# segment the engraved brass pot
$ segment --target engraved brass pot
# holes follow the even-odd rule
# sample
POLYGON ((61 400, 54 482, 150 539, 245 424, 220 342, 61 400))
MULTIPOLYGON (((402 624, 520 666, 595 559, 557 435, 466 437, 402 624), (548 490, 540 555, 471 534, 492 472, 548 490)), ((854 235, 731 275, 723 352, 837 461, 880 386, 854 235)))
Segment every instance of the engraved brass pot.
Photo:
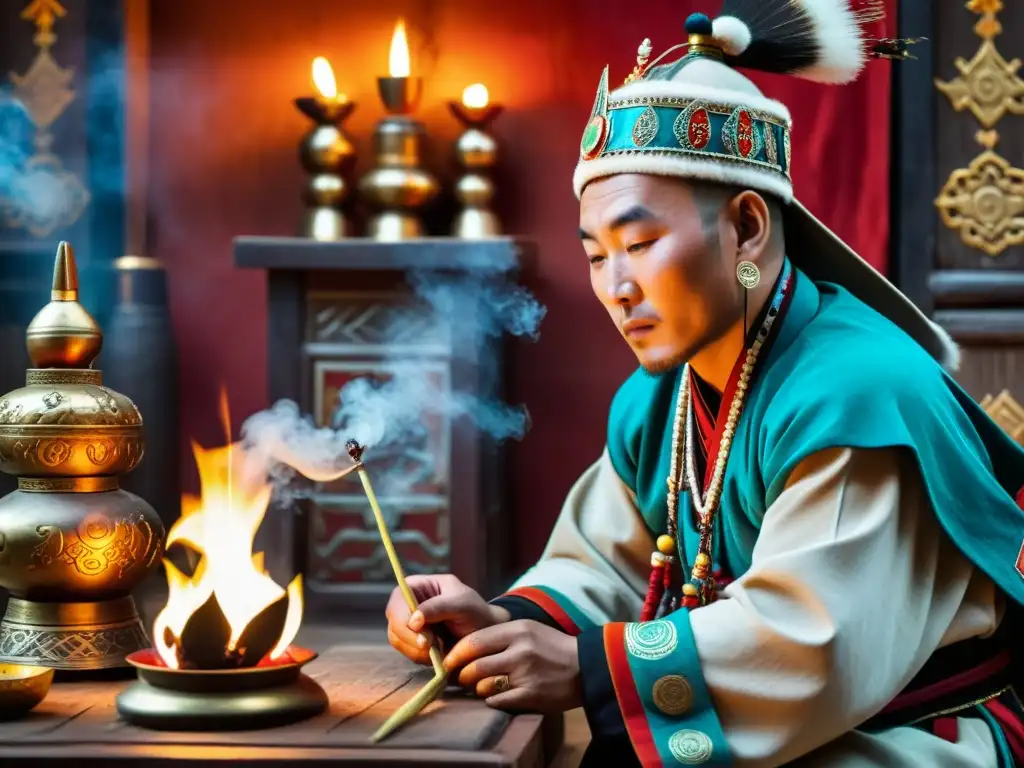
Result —
POLYGON ((137 466, 143 455, 142 418, 134 404, 127 397, 101 386, 102 374, 97 370, 74 370, 32 369, 27 372, 27 386, 0 397, 0 471, 20 477, 80 477, 115 476, 129 472, 137 466))
POLYGON ((0 581, 13 596, 34 601, 63 601, 74 602, 111 599, 131 593, 155 566, 162 551, 162 524, 156 512, 140 498, 126 491, 118 489, 91 493, 41 493, 18 490, 0 500, 0 581))
POLYGON ((88 670, 126 666, 125 656, 149 644, 130 594, 159 563, 165 533, 159 516, 144 500, 118 488, 118 476, 134 469, 143 457, 142 416, 129 398, 102 385, 102 372, 91 367, 102 346, 102 335, 95 322, 77 301, 77 276, 72 248, 63 242, 58 249, 50 301, 31 322, 26 335, 29 354, 35 367, 27 371, 26 386, 0 397, 0 471, 18 476, 19 489, 0 499, 0 585, 12 595, 0 626, 0 663, 26 664, 66 670, 88 670))

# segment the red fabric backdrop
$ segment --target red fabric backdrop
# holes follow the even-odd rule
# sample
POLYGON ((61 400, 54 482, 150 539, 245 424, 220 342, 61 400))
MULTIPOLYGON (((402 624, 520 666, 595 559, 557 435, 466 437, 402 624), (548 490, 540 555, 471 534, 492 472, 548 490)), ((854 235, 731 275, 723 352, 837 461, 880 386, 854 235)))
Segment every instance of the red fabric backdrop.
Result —
MULTIPOLYGON (((509 400, 529 406, 535 427, 522 443, 513 446, 511 511, 517 522, 516 553, 524 565, 539 553, 565 494, 575 478, 602 450, 608 402, 635 363, 590 292, 587 263, 576 239, 577 205, 571 190, 571 174, 601 68, 608 62, 617 83, 632 69, 638 43, 650 36, 656 52, 683 39, 683 21, 690 11, 718 9, 695 1, 549 0, 430 2, 399 0, 340 4, 331 0, 308 0, 285 7, 277 0, 182 0, 152 4, 151 149, 151 252, 168 266, 176 334, 181 356, 182 442, 185 486, 197 487, 189 440, 211 445, 223 440, 215 412, 219 385, 227 385, 235 424, 267 404, 265 275, 233 268, 231 239, 238 234, 292 234, 299 220, 302 177, 295 149, 306 124, 290 101, 309 92, 310 60, 321 54, 331 58, 341 88, 360 103, 348 125, 360 151, 359 175, 372 162, 368 138, 381 115, 374 78, 386 74, 388 48, 395 19, 403 15, 409 24, 413 72, 425 78, 422 118, 431 138, 428 162, 447 182, 452 178, 449 146, 458 131, 444 104, 471 82, 482 81, 508 110, 493 127, 504 152, 498 206, 508 231, 531 237, 539 245, 539 260, 528 282, 548 310, 539 343, 515 346, 509 400)), ((781 77, 755 77, 767 94, 788 104, 794 116, 793 156, 796 191, 804 203, 874 264, 884 270, 888 231, 889 63, 873 62, 862 79, 850 87, 832 88, 781 77)))

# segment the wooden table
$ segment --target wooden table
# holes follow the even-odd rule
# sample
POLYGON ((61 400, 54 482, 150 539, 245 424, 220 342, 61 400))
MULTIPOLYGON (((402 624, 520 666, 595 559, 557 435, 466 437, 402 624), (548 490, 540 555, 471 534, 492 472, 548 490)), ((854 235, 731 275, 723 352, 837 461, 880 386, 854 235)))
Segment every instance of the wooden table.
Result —
POLYGON ((194 733, 150 731, 119 721, 114 697, 131 682, 71 682, 55 684, 44 702, 25 718, 0 724, 0 765, 40 767, 99 764, 162 768, 233 764, 274 768, 295 765, 435 766, 537 768, 549 765, 562 743, 563 718, 505 714, 453 689, 425 710, 420 717, 379 745, 372 745, 369 737, 381 723, 428 680, 431 673, 402 659, 390 647, 338 644, 324 652, 305 669, 327 691, 331 706, 321 716, 293 725, 258 731, 194 733))

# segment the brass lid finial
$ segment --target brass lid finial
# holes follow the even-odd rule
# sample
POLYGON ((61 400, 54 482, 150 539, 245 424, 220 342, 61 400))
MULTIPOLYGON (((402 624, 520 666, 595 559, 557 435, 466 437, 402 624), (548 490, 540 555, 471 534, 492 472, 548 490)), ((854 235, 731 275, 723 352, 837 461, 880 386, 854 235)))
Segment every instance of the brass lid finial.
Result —
POLYGON ((73 249, 69 243, 62 241, 58 246, 55 261, 50 303, 43 307, 28 326, 26 340, 29 354, 35 369, 50 368, 85 369, 90 367, 102 348, 102 334, 96 322, 78 301, 78 278, 73 249))
POLYGON ((67 241, 61 241, 58 245, 54 269, 51 297, 52 301, 77 301, 78 295, 78 277, 73 248, 67 241))

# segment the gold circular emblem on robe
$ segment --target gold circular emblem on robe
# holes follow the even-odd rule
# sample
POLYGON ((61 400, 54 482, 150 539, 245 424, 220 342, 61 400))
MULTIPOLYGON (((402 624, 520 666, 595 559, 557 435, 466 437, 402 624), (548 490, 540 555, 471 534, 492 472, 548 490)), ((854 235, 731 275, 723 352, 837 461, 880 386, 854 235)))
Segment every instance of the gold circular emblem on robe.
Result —
POLYGON ((664 714, 672 716, 682 715, 689 711, 692 701, 692 689, 685 677, 678 675, 668 675, 657 680, 652 691, 654 703, 664 714))
POLYGON ((712 741, 707 735, 699 731, 686 729, 678 731, 670 737, 668 746, 671 753, 678 763, 686 765, 698 765, 709 761, 713 751, 712 741))

